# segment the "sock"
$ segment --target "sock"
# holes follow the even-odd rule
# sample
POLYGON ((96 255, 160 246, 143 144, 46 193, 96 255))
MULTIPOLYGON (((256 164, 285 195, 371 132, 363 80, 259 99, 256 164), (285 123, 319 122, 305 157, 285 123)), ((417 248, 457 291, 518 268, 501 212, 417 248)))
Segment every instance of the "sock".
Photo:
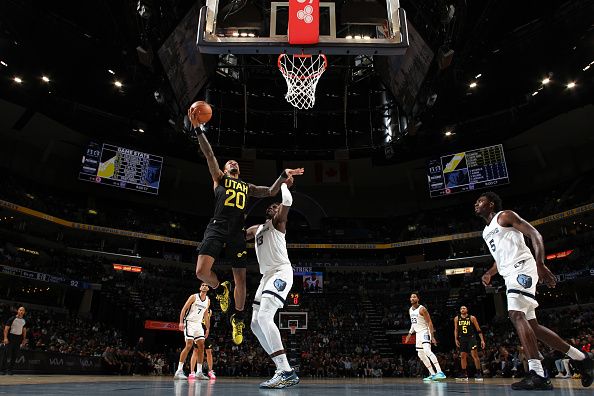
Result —
POLYGON ((539 376, 544 377, 544 369, 543 369, 541 361, 537 359, 530 359, 528 360, 529 370, 534 370, 539 376))
POLYGON ((287 359, 286 354, 282 354, 276 356, 272 358, 276 366, 277 370, 287 371, 291 371, 292 370, 289 364, 287 359))
POLYGON ((183 362, 179 362, 178 365, 178 371, 183 371, 184 362, 183 364, 183 362))
POLYGON ((585 359, 585 357, 584 353, 583 353, 576 348, 572 346, 571 345, 567 353, 565 354, 571 358, 571 359, 580 361, 585 359))
POLYGON ((196 372, 198 373, 202 373, 202 365, 201 363, 197 363, 197 367, 196 372))

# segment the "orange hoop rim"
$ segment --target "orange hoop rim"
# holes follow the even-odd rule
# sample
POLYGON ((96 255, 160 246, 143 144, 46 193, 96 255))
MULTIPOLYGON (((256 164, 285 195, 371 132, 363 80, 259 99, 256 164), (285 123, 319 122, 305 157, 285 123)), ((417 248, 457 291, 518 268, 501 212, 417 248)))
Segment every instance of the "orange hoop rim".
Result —
MULTIPOLYGON (((316 78, 320 76, 324 73, 327 68, 328 64, 327 58, 325 54, 316 54, 321 57, 322 57, 323 61, 323 68, 319 71, 313 74, 309 75, 298 76, 293 74, 287 73, 281 63, 283 58, 289 54, 283 53, 279 55, 277 63, 279 69, 284 76, 288 76, 290 78, 297 78, 301 80, 316 78)), ((292 56, 296 58, 310 58, 314 56, 311 54, 297 54, 292 56)))

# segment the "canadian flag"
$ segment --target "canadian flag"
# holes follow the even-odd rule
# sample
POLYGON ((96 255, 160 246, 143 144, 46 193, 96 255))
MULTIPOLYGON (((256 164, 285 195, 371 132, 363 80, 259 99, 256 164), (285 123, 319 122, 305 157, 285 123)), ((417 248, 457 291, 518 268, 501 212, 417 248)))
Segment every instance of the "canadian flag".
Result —
POLYGON ((315 164, 316 183, 344 183, 348 181, 348 167, 346 162, 325 162, 321 163, 319 162, 315 164))

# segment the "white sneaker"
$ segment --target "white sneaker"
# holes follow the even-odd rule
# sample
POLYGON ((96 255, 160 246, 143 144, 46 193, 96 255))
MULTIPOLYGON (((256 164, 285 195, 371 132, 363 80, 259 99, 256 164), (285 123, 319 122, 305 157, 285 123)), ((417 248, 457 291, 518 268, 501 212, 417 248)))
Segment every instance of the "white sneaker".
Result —
POLYGON ((174 375, 174 380, 186 380, 187 378, 188 377, 184 374, 183 370, 177 370, 174 375))
POLYGON ((209 380, 209 377, 207 376, 202 372, 197 372, 195 378, 198 380, 209 380))

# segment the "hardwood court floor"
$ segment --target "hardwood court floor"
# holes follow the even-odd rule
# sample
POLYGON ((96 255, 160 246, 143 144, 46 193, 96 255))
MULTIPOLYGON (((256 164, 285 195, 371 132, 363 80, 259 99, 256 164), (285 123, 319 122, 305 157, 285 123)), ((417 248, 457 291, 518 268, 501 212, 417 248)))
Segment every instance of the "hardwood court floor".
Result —
MULTIPOLYGON (((263 379, 220 378, 215 381, 173 381, 171 377, 73 376, 41 375, 16 375, 12 376, 0 376, 0 395, 39 396, 44 395, 81 395, 86 396, 99 395, 118 396, 163 395, 186 396, 250 396, 254 395, 287 396, 309 396, 320 395, 329 396, 348 395, 391 396, 396 395, 427 396, 444 396, 450 394, 460 394, 476 396, 529 395, 533 392, 512 392, 509 384, 515 380, 508 379, 486 379, 481 382, 470 381, 464 382, 453 380, 437 383, 424 383, 419 379, 401 379, 397 378, 375 379, 303 379, 300 384, 292 388, 271 390, 259 389, 258 385, 263 379)), ((542 395, 594 395, 594 387, 586 388, 581 387, 580 380, 552 380, 556 390, 549 392, 537 392, 542 395)))

